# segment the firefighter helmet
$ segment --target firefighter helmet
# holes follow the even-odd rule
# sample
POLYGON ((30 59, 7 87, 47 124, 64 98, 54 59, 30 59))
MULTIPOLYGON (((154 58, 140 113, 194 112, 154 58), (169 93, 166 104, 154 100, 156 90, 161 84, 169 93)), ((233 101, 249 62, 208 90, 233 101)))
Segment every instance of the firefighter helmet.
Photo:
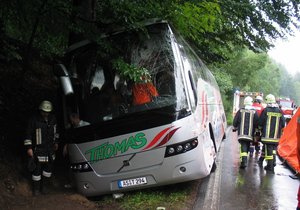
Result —
POLYGON ((244 103, 245 107, 247 105, 252 105, 253 103, 253 98, 249 96, 248 96, 244 99, 244 103))
POLYGON ((275 96, 271 94, 268 94, 266 97, 266 103, 270 104, 271 103, 276 103, 275 96))
POLYGON ((41 110, 45 112, 51 112, 52 110, 52 106, 51 102, 47 101, 42 101, 39 107, 39 110, 41 110))
POLYGON ((263 97, 259 95, 257 96, 256 96, 255 100, 259 101, 260 102, 261 102, 263 101, 263 97))

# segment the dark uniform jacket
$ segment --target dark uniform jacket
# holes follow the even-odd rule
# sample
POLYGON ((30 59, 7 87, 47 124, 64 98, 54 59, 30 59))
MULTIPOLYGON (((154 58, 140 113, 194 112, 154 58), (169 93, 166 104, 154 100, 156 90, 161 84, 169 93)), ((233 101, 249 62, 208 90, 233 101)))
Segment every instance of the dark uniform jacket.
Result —
POLYGON ((279 140, 281 136, 282 129, 284 128, 285 124, 285 119, 282 112, 279 108, 278 106, 270 106, 268 105, 263 111, 259 119, 259 126, 262 130, 262 134, 261 141, 264 143, 274 144, 278 144, 279 140))
POLYGON ((45 121, 40 114, 33 116, 29 121, 28 126, 26 132, 26 139, 24 140, 24 144, 26 148, 27 149, 32 148, 36 157, 37 157, 40 162, 48 162, 49 158, 54 159, 53 154, 54 156, 54 144, 59 142, 58 141, 58 136, 56 118, 52 115, 48 115, 48 121, 45 121))
POLYGON ((234 128, 238 130, 238 140, 251 141, 253 140, 253 136, 256 128, 257 128, 258 124, 258 115, 255 109, 254 108, 250 109, 241 108, 236 114, 234 118, 233 125, 234 128))

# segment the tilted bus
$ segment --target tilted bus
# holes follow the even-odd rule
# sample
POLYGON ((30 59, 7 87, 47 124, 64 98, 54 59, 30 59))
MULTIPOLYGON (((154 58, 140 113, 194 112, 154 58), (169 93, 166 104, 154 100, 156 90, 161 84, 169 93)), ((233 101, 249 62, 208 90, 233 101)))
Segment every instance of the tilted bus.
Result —
POLYGON ((63 114, 62 120, 67 142, 71 167, 78 192, 88 197, 171 184, 198 179, 208 176, 215 168, 216 155, 224 138, 227 124, 219 88, 213 76, 189 45, 177 34, 166 21, 145 24, 143 30, 120 31, 104 37, 105 44, 96 45, 88 41, 83 41, 70 47, 66 63, 57 65, 54 72, 61 82, 61 101, 63 114), (151 101, 141 104, 132 104, 132 82, 121 77, 112 64, 112 59, 120 59, 134 67, 142 67, 148 70, 151 81, 158 93, 151 101), (86 126, 74 128, 69 126, 68 115, 73 112, 79 113, 81 120, 91 123, 86 126))

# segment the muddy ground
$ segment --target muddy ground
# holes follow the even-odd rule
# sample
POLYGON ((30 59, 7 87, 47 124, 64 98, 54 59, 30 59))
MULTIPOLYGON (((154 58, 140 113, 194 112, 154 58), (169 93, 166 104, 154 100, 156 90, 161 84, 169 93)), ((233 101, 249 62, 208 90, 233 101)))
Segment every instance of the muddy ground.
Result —
MULTIPOLYGON (((50 192, 46 195, 42 195, 34 197, 32 194, 30 179, 30 175, 27 171, 23 160, 14 161, 10 160, 8 161, 0 161, 0 210, 101 210, 123 210, 119 201, 119 200, 110 199, 112 195, 106 195, 95 199, 87 198, 77 193, 74 188, 65 188, 65 184, 70 183, 67 175, 68 173, 64 164, 57 166, 53 174, 50 192), (107 197, 114 202, 102 202, 102 200, 107 200, 107 197)), ((190 197, 186 201, 185 210, 193 209, 192 208, 197 195, 197 188, 196 181, 187 184, 188 187, 192 189, 190 197)), ((172 190, 172 186, 169 186, 161 188, 162 192, 166 189, 168 189, 168 193, 172 190)), ((155 189, 159 191, 161 189, 155 189)))

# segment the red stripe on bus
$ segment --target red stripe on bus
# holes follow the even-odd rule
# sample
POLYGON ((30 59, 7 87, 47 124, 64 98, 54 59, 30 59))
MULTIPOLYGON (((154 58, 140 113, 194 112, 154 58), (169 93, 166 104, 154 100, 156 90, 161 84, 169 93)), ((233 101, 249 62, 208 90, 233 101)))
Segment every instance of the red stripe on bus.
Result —
POLYGON ((172 128, 172 126, 163 130, 155 136, 153 140, 151 140, 151 142, 142 150, 145 150, 151 147, 158 142, 158 141, 168 130, 172 128))
POLYGON ((167 143, 171 138, 174 134, 180 127, 175 129, 174 129, 167 134, 164 138, 155 148, 163 145, 167 143))

